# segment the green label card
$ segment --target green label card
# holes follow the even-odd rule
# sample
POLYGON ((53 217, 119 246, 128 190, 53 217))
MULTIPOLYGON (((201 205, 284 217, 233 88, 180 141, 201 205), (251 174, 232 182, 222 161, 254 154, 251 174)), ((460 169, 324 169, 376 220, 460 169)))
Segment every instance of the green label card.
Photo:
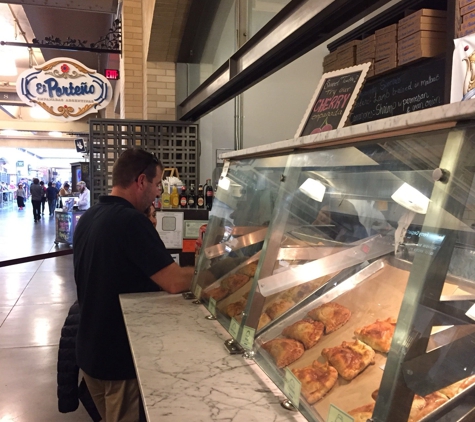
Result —
POLYGON ((241 345, 246 348, 246 349, 251 350, 253 346, 255 333, 255 329, 252 328, 247 326, 244 326, 241 338, 241 345))
POLYGON ((195 287, 195 289, 194 294, 197 299, 200 299, 202 290, 202 287, 201 286, 197 284, 195 287))
POLYGON ((235 339, 237 339, 239 333, 240 325, 235 318, 232 318, 231 321, 229 329, 229 334, 235 339))
POLYGON ((332 404, 330 404, 330 407, 327 419, 327 422, 354 422, 354 418, 349 415, 348 414, 332 404))
POLYGON ((216 316, 216 300, 214 298, 210 298, 209 302, 208 307, 209 312, 214 316, 216 316))
POLYGON ((298 409, 300 396, 301 388, 301 383, 295 376, 289 368, 285 368, 284 392, 291 401, 294 406, 298 409))

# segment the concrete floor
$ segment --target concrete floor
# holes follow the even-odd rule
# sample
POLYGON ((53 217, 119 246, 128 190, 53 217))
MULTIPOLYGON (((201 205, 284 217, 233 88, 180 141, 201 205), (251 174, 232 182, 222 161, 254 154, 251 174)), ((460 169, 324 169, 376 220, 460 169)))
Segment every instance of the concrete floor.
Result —
MULTIPOLYGON (((56 389, 56 371, 58 348, 61 328, 67 315, 69 308, 76 299, 76 293, 73 275, 72 255, 4 267, 0 267, 0 422, 48 422, 61 421, 70 422, 77 421, 86 422, 91 420, 82 405, 73 413, 63 414, 58 412, 56 389)), ((54 246, 55 234, 54 218, 49 216, 47 204, 44 217, 38 223, 34 224, 31 203, 27 202, 26 208, 21 212, 11 203, 0 208, 0 261, 30 256, 67 248, 67 245, 54 246)))

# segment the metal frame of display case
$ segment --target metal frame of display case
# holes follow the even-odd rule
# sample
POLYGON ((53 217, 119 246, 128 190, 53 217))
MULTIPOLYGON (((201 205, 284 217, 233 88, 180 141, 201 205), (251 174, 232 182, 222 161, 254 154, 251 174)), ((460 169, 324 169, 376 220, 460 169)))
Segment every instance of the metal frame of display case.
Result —
MULTIPOLYGON (((397 117, 329 132, 223 154, 222 158, 229 160, 288 153, 354 144, 371 140, 451 128, 446 142, 439 169, 434 173, 435 183, 430 205, 421 231, 420 250, 416 252, 401 310, 392 348, 388 358, 372 420, 376 422, 391 421, 398 422, 407 420, 414 394, 426 395, 475 371, 475 363, 467 353, 473 343, 475 336, 469 332, 452 342, 426 353, 431 331, 434 326, 446 325, 475 324, 465 313, 474 305, 474 296, 444 300, 440 296, 455 245, 455 234, 452 229, 439 228, 444 209, 457 218, 462 217, 475 171, 475 157, 466 136, 473 131, 473 124, 466 124, 475 118, 475 111, 471 103, 458 103, 397 117), (444 360, 445 356, 451 356, 450 362, 456 361, 457 365, 448 367, 444 360), (441 367, 428 373, 435 363, 441 367), (433 254, 426 254, 427 249, 433 254)), ((261 260, 256 277, 257 281, 272 274, 271 263, 277 258, 283 234, 280 222, 286 219, 285 211, 279 210, 264 244, 265 255, 275 258, 261 260)), ((265 299, 259 292, 256 284, 250 297, 252 305, 244 324, 255 327, 265 299)), ((297 182, 292 169, 286 169, 283 175, 286 191, 297 188, 297 182)), ((438 417, 452 410, 457 404, 452 403, 438 412, 438 417)), ((282 188, 279 192, 279 200, 284 194, 282 188)), ((471 414, 468 408, 466 415, 471 414)))

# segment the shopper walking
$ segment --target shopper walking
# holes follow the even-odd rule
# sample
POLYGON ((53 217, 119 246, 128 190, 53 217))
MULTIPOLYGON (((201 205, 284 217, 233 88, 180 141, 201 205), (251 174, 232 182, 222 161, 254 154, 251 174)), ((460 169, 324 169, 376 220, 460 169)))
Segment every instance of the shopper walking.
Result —
POLYGON ((30 188, 31 199, 33 210, 34 221, 36 222, 41 219, 41 202, 44 195, 44 191, 39 182, 39 178, 34 178, 30 188))
POLYGON ((85 181, 81 181, 77 183, 77 187, 79 192, 78 205, 78 209, 81 210, 86 210, 90 208, 90 191, 87 189, 85 181))
POLYGON ((25 205, 25 198, 26 194, 24 189, 22 183, 19 183, 18 186, 16 193, 17 201, 17 203, 19 210, 23 210, 23 209, 25 205))
POLYGON ((43 194, 41 202, 41 215, 44 215, 45 204, 47 199, 47 189, 44 185, 44 182, 42 181, 40 181, 40 186, 41 186, 43 190, 43 194))
POLYGON ((82 370, 88 387, 103 420, 110 421, 124 420, 139 421, 141 402, 134 364, 119 301, 119 295, 125 293, 143 292, 162 289, 170 293, 178 293, 190 288, 194 267, 181 268, 174 262, 155 229, 143 212, 156 197, 162 176, 163 166, 155 156, 139 148, 125 150, 114 165, 112 172, 112 189, 110 195, 100 197, 99 202, 83 214, 79 220, 74 233, 74 272, 80 309, 80 320, 76 346, 78 365, 82 370))
POLYGON ((57 198, 59 193, 57 189, 53 184, 54 183, 50 182, 48 184, 47 192, 47 196, 49 212, 49 216, 50 216, 54 215, 54 211, 56 207, 57 198))

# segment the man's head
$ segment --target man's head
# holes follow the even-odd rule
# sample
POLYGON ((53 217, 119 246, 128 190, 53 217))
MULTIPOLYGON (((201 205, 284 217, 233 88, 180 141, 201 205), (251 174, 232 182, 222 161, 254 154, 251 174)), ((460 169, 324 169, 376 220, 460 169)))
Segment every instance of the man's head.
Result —
POLYGON ((86 183, 83 181, 81 181, 77 183, 77 185, 78 191, 82 193, 86 188, 86 183))
POLYGON ((130 201, 138 210, 143 210, 152 203, 154 199, 158 194, 158 188, 161 182, 163 166, 156 156, 140 148, 132 148, 123 152, 113 166, 112 175, 112 194, 123 197, 130 201))

